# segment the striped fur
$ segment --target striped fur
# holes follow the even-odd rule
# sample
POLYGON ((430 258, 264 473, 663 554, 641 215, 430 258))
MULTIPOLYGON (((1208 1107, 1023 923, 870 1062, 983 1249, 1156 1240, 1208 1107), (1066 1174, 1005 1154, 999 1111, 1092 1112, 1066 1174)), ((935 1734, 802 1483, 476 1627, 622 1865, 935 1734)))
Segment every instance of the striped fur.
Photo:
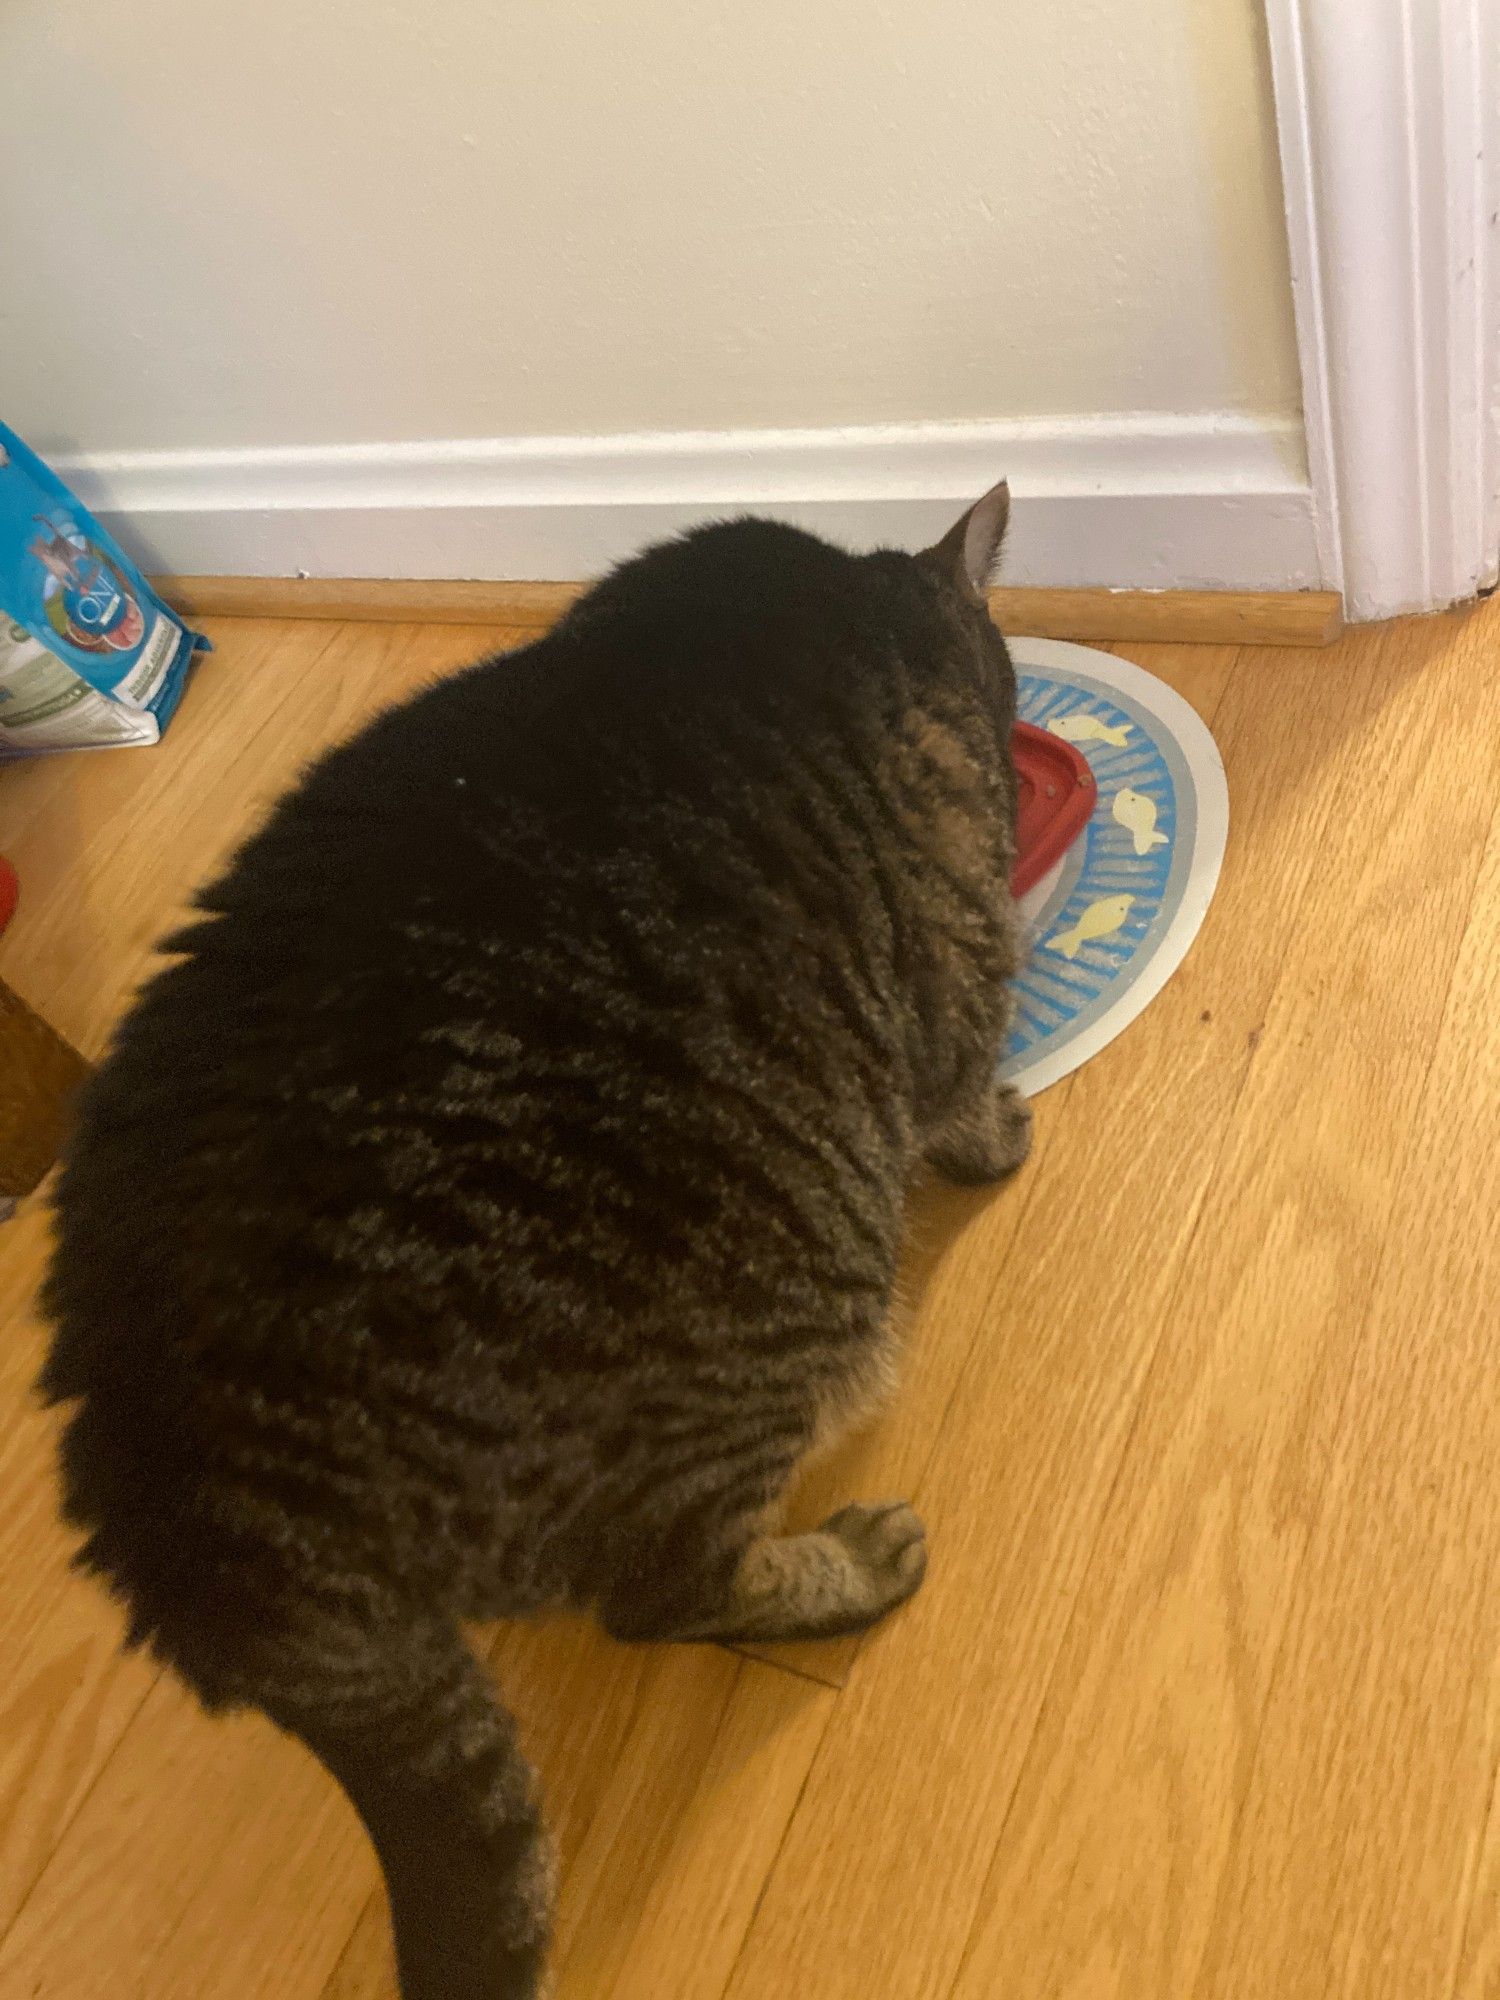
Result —
POLYGON ((815 1535, 778 1539, 769 1513, 801 1455, 880 1394, 894 1367, 889 1312, 904 1193, 920 1157, 974 1179, 1018 1165, 1027 1141, 1025 1110, 991 1081, 1017 949, 1011 903, 1013 674, 977 594, 1003 529, 1003 491, 926 556, 848 556, 792 529, 752 520, 711 527, 624 565, 540 642, 425 691, 312 768, 201 902, 92 1085, 61 1184, 46 1395, 74 1404, 62 1450, 66 1500, 88 1563, 126 1602, 133 1627, 211 1706, 256 1705, 307 1743, 348 1790, 381 1852, 407 2000, 527 2000, 539 1989, 548 1923, 548 1865, 529 1771, 459 1631, 460 1621, 585 1605, 621 1638, 816 1636, 861 1628, 913 1592, 926 1560, 920 1525, 903 1505, 847 1508, 815 1535))

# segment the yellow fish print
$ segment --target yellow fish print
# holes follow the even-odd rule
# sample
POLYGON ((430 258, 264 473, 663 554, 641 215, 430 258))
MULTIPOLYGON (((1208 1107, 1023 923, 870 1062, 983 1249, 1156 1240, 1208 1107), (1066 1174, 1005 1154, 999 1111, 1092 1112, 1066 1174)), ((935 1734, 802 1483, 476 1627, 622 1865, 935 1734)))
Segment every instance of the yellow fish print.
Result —
POLYGON ((1070 743, 1097 741, 1118 748, 1124 748, 1130 733, 1130 724, 1108 725, 1099 717, 1081 711, 1051 718, 1046 725, 1049 732, 1070 743))
POLYGON ((1133 835, 1134 850, 1137 856, 1144 856, 1156 847, 1168 844, 1168 835, 1156 829, 1157 809, 1155 802, 1148 796, 1125 787, 1115 797, 1112 809, 1113 820, 1133 835))
POLYGON ((1131 894, 1120 894, 1095 901, 1086 908, 1074 928, 1047 940, 1047 948, 1059 952, 1070 960, 1074 960, 1083 944, 1113 935, 1124 924, 1135 899, 1131 894))

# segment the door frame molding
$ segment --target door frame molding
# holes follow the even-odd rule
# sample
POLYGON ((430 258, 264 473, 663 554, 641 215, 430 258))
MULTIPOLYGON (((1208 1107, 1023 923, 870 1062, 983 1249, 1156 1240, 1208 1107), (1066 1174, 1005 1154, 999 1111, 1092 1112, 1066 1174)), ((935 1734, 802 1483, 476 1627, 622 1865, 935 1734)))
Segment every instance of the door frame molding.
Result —
POLYGON ((1266 0, 1310 469, 1324 581, 1342 590, 1350 618, 1371 619, 1454 604, 1496 584, 1500 548, 1500 0, 1266 0))

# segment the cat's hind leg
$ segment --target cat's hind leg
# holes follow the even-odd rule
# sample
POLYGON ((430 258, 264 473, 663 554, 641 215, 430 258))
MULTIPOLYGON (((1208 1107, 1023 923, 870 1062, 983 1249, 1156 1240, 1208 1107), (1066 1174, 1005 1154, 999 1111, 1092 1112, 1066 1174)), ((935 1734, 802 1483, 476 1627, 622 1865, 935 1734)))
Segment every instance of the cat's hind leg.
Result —
POLYGON ((691 1640, 735 1643, 830 1639, 864 1631, 911 1597, 921 1585, 926 1568, 925 1530, 910 1505, 895 1503, 847 1506, 810 1533, 786 1536, 750 1534, 737 1550, 722 1542, 707 1560, 683 1561, 689 1552, 679 1545, 670 1568, 653 1575, 637 1572, 608 1593, 600 1608, 604 1624, 614 1637, 630 1640, 691 1640))

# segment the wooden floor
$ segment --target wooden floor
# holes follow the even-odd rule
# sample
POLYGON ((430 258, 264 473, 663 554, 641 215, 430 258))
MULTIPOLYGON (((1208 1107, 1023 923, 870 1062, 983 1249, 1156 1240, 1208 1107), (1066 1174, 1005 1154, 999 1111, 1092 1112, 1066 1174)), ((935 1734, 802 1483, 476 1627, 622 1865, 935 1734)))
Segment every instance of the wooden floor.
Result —
MULTIPOLYGON (((911 1263, 923 1296, 902 1400, 806 1497, 910 1494, 928 1519, 933 1568, 915 1604, 864 1643, 748 1659, 709 1649, 623 1651, 583 1627, 498 1633, 486 1642, 542 1773, 563 1856, 559 1994, 581 2000, 1480 2000, 1500 1989, 1500 603, 1478 612, 1355 635, 1324 652, 1128 647, 1210 718, 1228 766, 1233 818, 1224 877, 1200 941, 1165 992, 1119 1042, 1040 1101, 1035 1159, 1008 1191, 918 1200, 911 1263)), ((369 2000, 392 1993, 377 1876, 351 1813, 302 1754, 255 1719, 211 1724, 143 1662, 116 1656, 114 1615, 68 1569, 52 1509, 48 1420, 26 1398, 42 1339, 27 1306, 46 1236, 35 1207, 0 1232, 0 1985, 4 2000, 369 2000)), ((489 630, 239 622, 216 627, 218 646, 162 748, 45 763, 0 774, 0 846, 21 870, 24 908, 0 951, 0 975, 95 1054, 170 911, 304 758, 382 702, 505 636, 489 630)))

